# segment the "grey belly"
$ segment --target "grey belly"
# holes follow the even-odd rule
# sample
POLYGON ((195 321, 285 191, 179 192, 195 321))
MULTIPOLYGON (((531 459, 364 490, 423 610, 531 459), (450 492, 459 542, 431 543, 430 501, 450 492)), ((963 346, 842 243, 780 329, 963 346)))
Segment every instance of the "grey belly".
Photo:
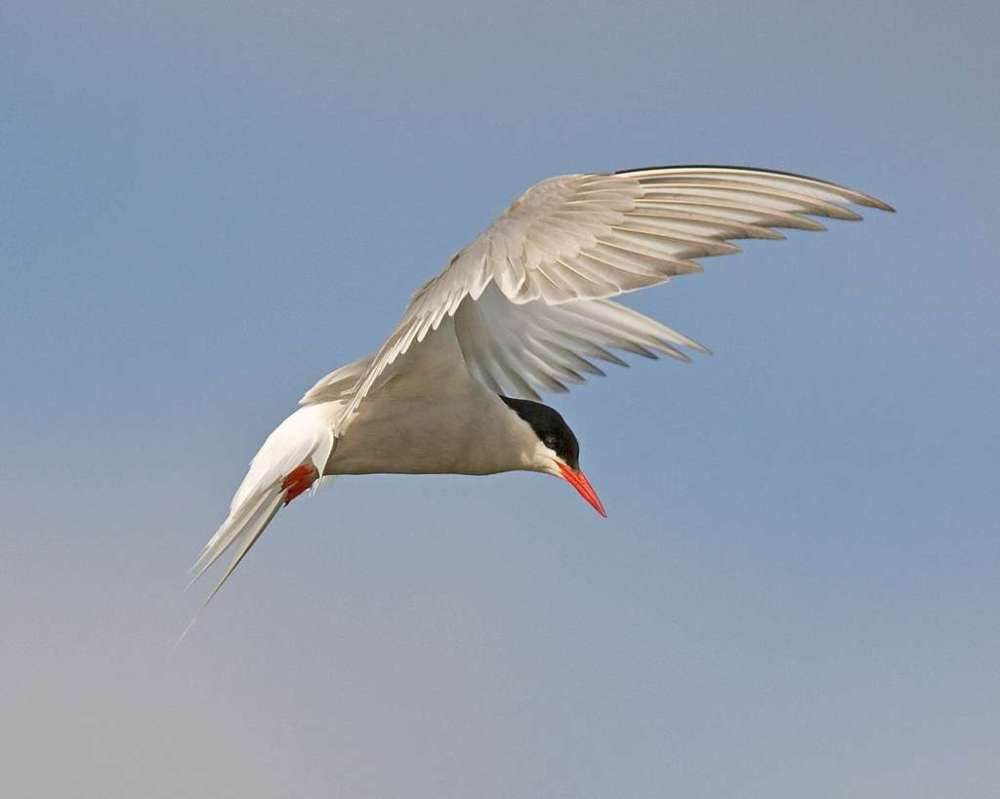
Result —
POLYGON ((373 399, 363 404, 360 413, 337 444, 325 469, 326 474, 422 473, 488 474, 518 468, 503 445, 509 438, 502 429, 508 422, 506 408, 497 400, 475 416, 468 413, 469 405, 457 398, 438 398, 444 401, 433 402, 421 399, 399 400, 373 399))

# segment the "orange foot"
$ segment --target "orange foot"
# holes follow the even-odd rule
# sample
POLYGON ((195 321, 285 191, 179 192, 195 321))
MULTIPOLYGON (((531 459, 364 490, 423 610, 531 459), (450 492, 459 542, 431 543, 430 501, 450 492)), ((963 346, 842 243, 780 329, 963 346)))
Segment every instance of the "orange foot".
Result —
POLYGON ((285 506, 312 486, 318 477, 317 469, 310 463, 303 463, 287 474, 282 480, 281 487, 286 490, 284 497, 285 506))

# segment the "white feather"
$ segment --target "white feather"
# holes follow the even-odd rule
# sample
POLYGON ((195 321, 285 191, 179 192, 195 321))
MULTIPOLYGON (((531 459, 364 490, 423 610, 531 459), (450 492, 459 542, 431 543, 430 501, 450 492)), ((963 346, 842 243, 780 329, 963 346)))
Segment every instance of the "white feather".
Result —
POLYGON ((334 445, 332 430, 341 404, 328 402, 303 406, 283 421, 268 437, 252 461, 248 472, 232 499, 229 514, 205 546, 191 570, 194 582, 232 546, 237 544, 234 556, 209 598, 215 594, 259 537, 280 508, 284 498, 283 480, 288 473, 304 463, 312 464, 318 475, 322 475, 334 445))

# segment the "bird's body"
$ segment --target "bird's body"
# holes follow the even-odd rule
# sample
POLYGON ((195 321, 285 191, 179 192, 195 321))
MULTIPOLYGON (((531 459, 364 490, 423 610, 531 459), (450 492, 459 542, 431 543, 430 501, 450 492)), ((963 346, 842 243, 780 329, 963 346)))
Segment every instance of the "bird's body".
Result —
MULTIPOLYGON (((538 441, 529 427, 493 392, 466 370, 454 331, 454 320, 449 318, 427 337, 410 362, 392 378, 391 390, 376 392, 358 408, 357 416, 334 448, 323 471, 324 475, 388 473, 428 474, 441 473, 484 475, 523 468, 530 464, 538 441)), ((334 416, 341 410, 331 409, 334 416)))
POLYGON ((613 350, 653 358, 659 353, 687 362, 683 349, 707 353, 697 342, 616 302, 611 297, 701 270, 692 259, 737 252, 733 238, 781 239, 778 228, 824 229, 812 216, 859 220, 849 204, 893 210, 877 199, 821 180, 743 167, 667 167, 608 174, 567 175, 542 181, 515 201, 488 229, 453 257, 447 268, 417 291, 395 331, 376 353, 331 372, 306 393, 299 409, 278 426, 257 453, 221 527, 208 542, 194 568, 197 577, 232 546, 236 550, 216 592, 281 507, 326 475, 388 473, 449 473, 481 475, 514 470, 539 471, 566 479, 602 516, 605 509, 580 469, 578 440, 557 412, 539 402, 542 391, 559 391, 602 372, 594 361, 625 365, 613 350))

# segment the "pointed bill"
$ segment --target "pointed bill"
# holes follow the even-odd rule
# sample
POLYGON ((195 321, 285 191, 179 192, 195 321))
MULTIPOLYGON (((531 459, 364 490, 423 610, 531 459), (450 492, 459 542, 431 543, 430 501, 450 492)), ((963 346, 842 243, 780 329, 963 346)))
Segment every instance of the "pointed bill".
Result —
POLYGON ((596 492, 583 472, 579 470, 575 470, 563 463, 559 463, 558 465, 563 478, 575 488, 578 492, 595 510, 602 517, 607 518, 607 514, 601 501, 596 492))

